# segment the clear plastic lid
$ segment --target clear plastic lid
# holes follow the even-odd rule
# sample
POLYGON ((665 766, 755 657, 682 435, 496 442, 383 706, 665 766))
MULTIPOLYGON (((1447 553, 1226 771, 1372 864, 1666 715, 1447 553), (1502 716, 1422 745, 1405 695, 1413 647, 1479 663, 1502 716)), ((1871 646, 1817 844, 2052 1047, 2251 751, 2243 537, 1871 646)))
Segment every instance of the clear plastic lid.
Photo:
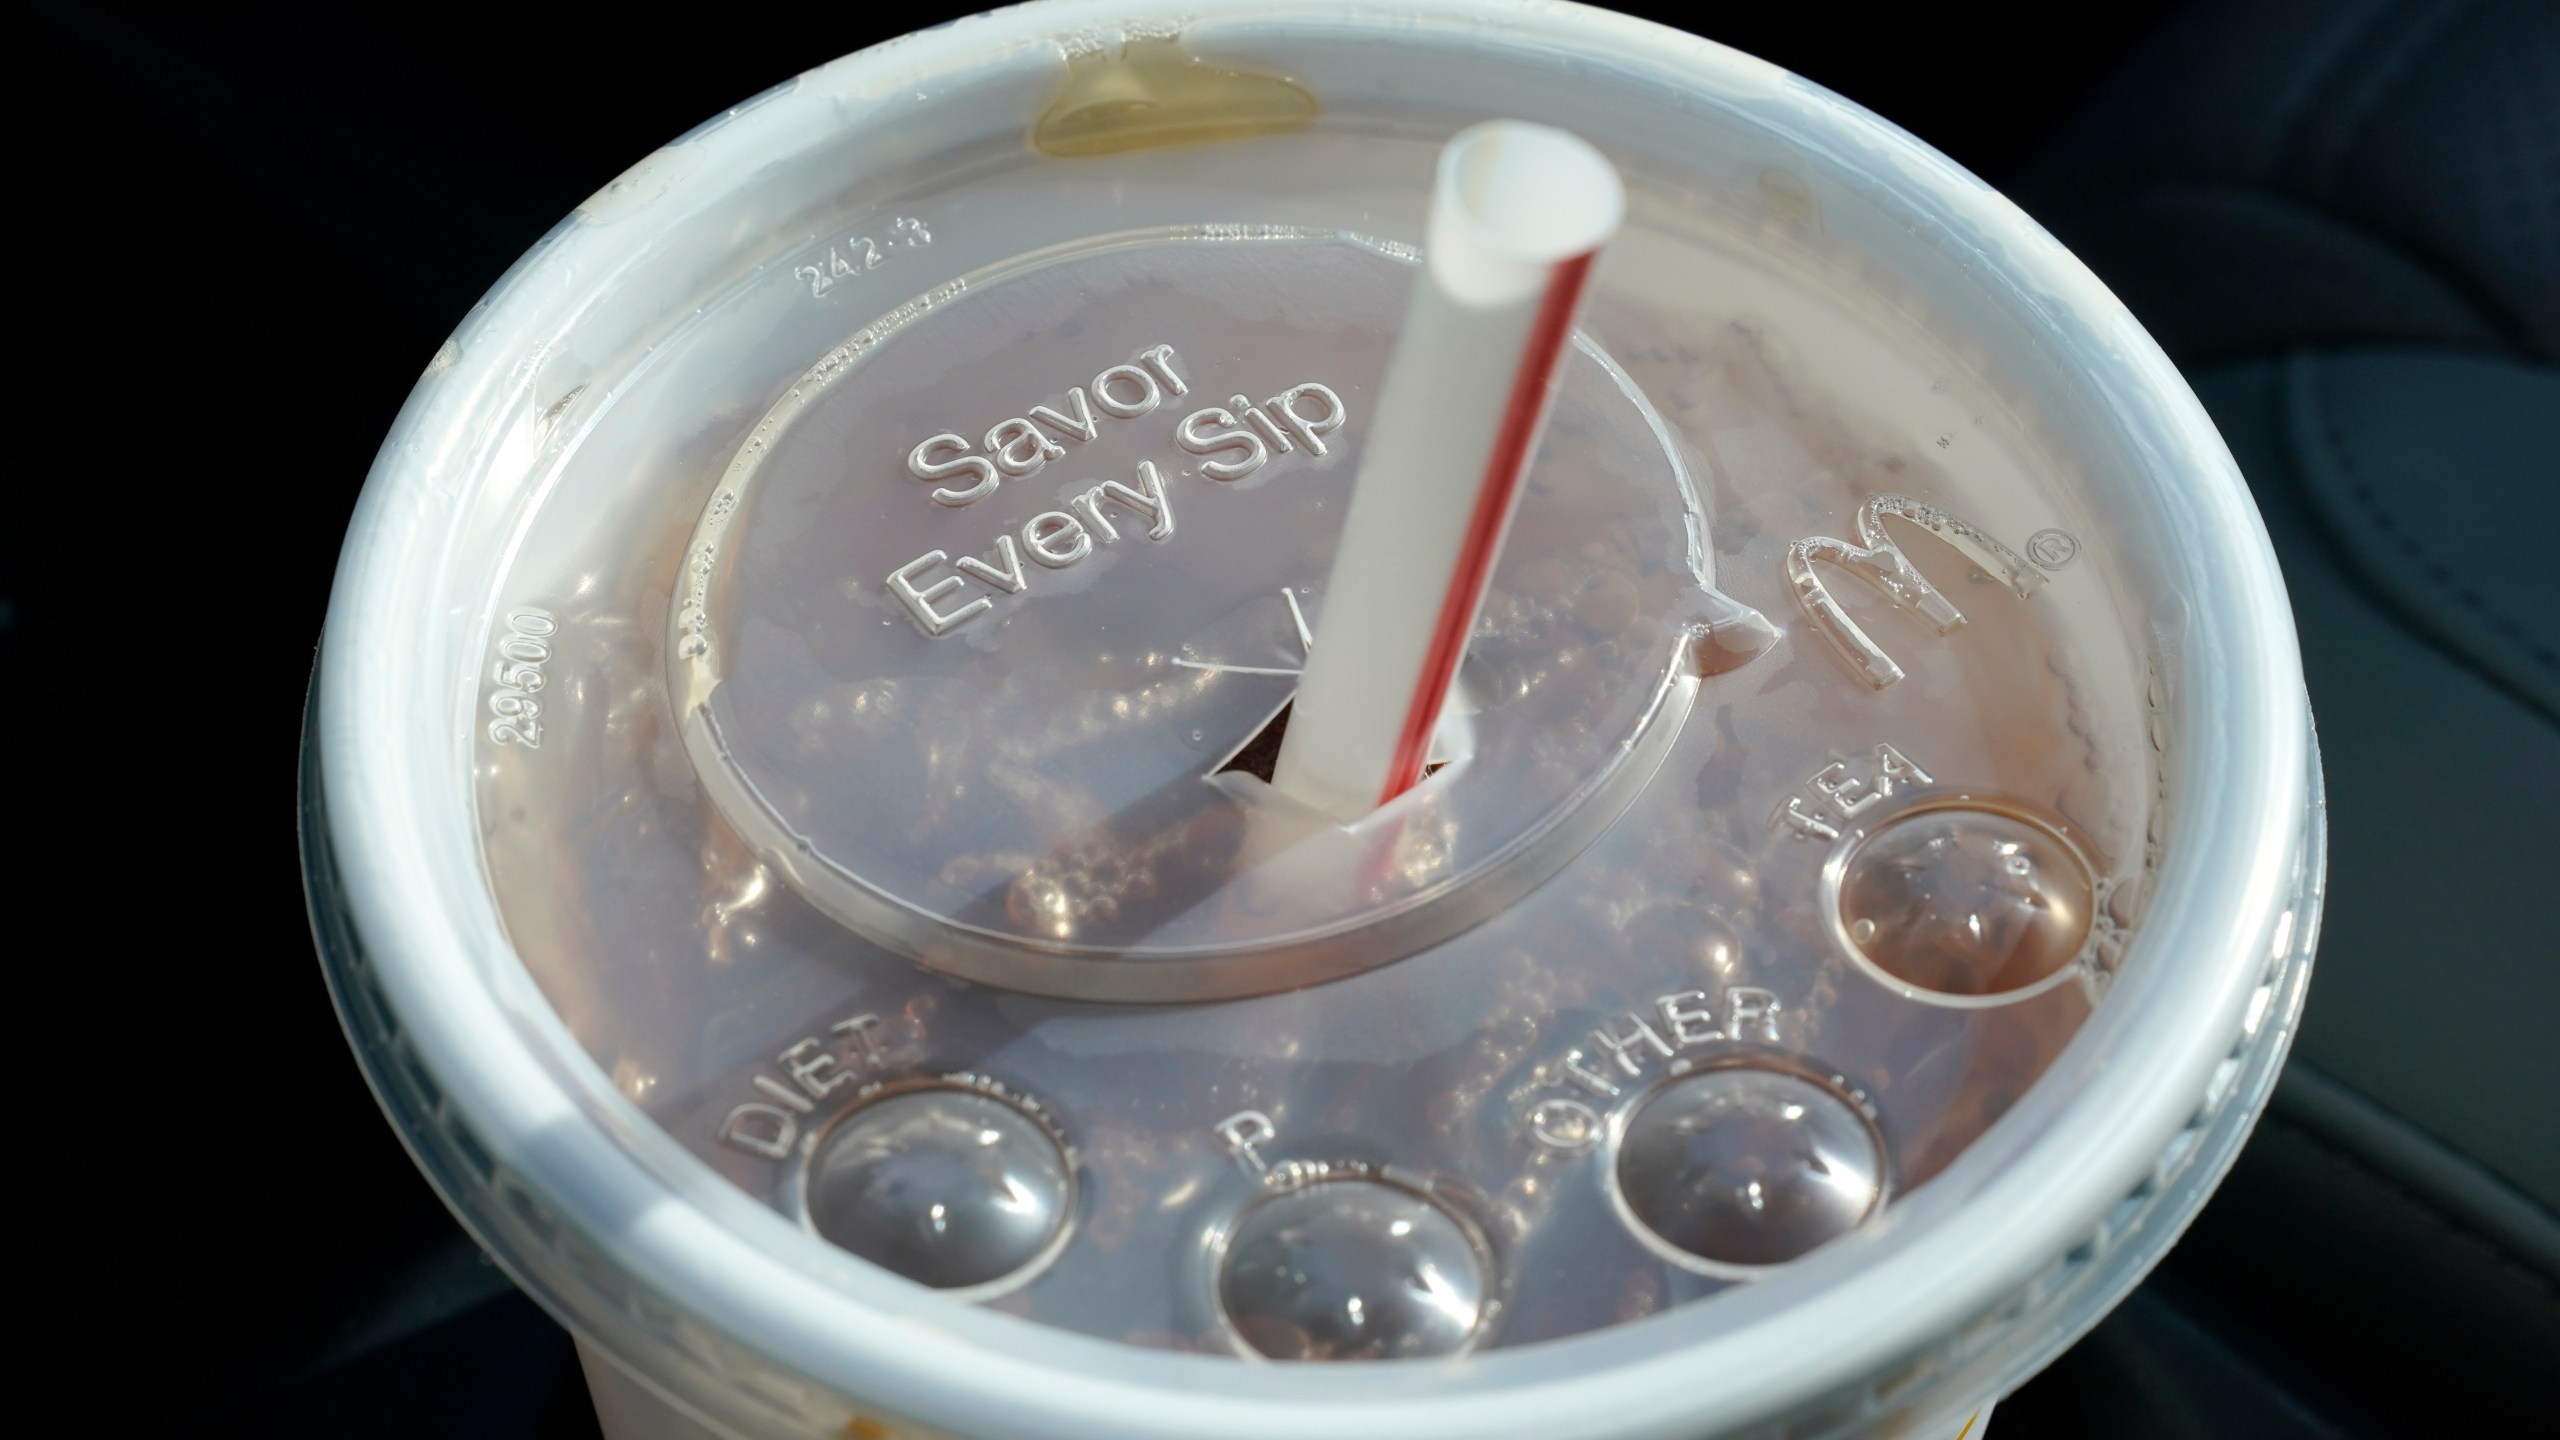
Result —
POLYGON ((2002 200, 1862 111, 1703 41, 1570 6, 1190 6, 1177 18, 1060 3, 970 20, 814 71, 638 165, 523 263, 430 368, 368 489, 331 617, 316 745, 340 991, 378 1084, 441 1184, 516 1272, 628 1367, 725 1426, 840 1434, 850 1416, 1003 1433, 1689 1433, 1794 1414, 1818 1430, 1974 1404, 2090 1321, 2164 1246, 2247 1128, 2298 1004, 2316 883, 2316 787, 2283 594, 2245 494, 2191 396, 2109 295, 2002 200), (1352 826, 1273 793, 1268 754, 1308 648, 1406 290, 1436 147, 1489 110, 1569 127, 1611 154, 1629 193, 1422 786, 1352 826))

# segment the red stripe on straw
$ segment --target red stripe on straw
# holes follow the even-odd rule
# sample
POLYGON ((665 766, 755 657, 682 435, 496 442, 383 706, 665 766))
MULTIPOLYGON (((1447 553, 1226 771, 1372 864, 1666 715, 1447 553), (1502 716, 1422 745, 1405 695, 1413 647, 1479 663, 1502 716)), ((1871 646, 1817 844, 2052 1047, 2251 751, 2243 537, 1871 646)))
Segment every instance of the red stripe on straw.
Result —
POLYGON ((1587 253, 1555 264, 1514 381, 1504 418, 1481 480, 1477 499, 1378 802, 1381 806, 1410 788, 1422 778, 1442 701, 1455 675, 1534 440, 1544 395, 1558 366, 1593 254, 1587 253))

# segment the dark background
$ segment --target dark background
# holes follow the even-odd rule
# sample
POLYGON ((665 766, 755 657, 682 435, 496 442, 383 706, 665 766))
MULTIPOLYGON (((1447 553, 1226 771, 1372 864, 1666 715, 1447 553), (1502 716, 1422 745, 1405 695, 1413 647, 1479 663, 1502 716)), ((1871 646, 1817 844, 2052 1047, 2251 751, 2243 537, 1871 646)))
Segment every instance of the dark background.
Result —
MULTIPOLYGON (((417 373, 470 304, 542 233, 629 164, 718 110, 819 63, 966 7, 706 6, 683 20, 583 6, 410 6, 360 13, 281 6, 33 6, 6 12, 19 359, 38 380, 11 416, 26 463, 0 563, 0 659, 10 676, 11 790, 27 820, 16 867, 28 924, 16 960, 39 983, 20 1053, 61 1056, 30 1077, 34 1185, 69 1196, 31 1293, 38 1325, 69 1337, 59 1361, 100 1428, 154 1434, 578 1435, 593 1429, 560 1334, 477 1258, 409 1164, 348 1059, 313 958, 300 892, 293 793, 300 711, 342 529, 376 447, 417 373)), ((2101 1337, 2001 1411, 2000 1436, 2423 1434, 2504 1383, 2422 1373, 2463 1337, 2354 1333, 2372 1317, 2266 1300, 2300 1274, 2251 1268, 2300 1183, 2250 1181, 2246 1165, 2224 1204, 2101 1337)), ((1624 6, 1772 59, 1861 102, 2002 184, 2173 7, 2101 2, 2066 6, 1624 6)), ((2403 1221, 2360 1221, 2387 1248, 2403 1221)))

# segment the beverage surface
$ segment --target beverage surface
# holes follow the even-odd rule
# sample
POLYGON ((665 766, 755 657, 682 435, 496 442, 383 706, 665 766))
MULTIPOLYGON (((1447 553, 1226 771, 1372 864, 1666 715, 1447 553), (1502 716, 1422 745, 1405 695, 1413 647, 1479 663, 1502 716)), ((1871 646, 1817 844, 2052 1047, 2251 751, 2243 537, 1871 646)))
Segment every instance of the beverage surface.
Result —
POLYGON ((1405 248, 1433 145, 1349 118, 1235 147, 1081 157, 984 154, 857 195, 837 226, 759 259, 590 403, 501 580, 475 714, 484 851, 512 938, 549 998, 622 1093, 736 1185, 894 1273, 1052 1324, 1155 1347, 1313 1359, 1421 1357, 1586 1332, 1706 1298, 1855 1233, 1942 1169, 2024 1093, 2091 1011, 2139 913, 2157 789, 2143 674, 2103 539, 2074 524, 2072 471, 2014 387, 1828 238, 1799 181, 1774 168, 1747 184, 1631 171, 1628 231, 1609 255, 1474 640, 1434 775, 1389 813, 1347 829, 1290 810, 1240 761, 1289 699, 1412 263, 1405 248))

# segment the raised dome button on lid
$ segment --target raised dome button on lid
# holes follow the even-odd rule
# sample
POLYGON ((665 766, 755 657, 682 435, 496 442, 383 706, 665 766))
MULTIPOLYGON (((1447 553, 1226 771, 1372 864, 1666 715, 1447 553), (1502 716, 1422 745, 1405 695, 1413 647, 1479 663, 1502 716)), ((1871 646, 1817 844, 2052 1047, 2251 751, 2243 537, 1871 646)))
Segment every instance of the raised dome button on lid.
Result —
POLYGON ((817 1233, 850 1252, 914 1281, 946 1290, 989 1290, 1025 1280, 1056 1253, 1074 1213, 1073 1167, 1059 1139, 1046 1125, 1002 1098, 970 1089, 937 1086, 886 1096, 848 1114, 821 1139, 808 1165, 805 1196, 807 1221, 817 1233))
POLYGON ((1887 1184, 1885 1157, 1874 1131, 1860 1111, 1832 1089, 1800 1075, 1737 1064, 1675 1079, 1644 1102, 1627 1125, 1614 1168, 1619 1193, 1640 1234, 1677 1259, 1707 1262, 1692 1268, 1768 1266, 1788 1262, 1859 1226, 1883 1199, 1887 1184))
POLYGON ((1228 1238, 1218 1280, 1220 1304, 1237 1337, 1254 1351, 1274 1359, 1347 1360, 1423 1358, 1457 1353, 1471 1344, 1488 1313, 1489 1274, 1480 1242, 1471 1227, 1433 1199, 1400 1183, 1366 1177, 1322 1180, 1263 1198, 1242 1213, 1228 1238))
POLYGON ((2096 890, 2089 863, 2054 827, 2012 809, 1964 805, 1928 808, 1892 821, 1862 843, 1848 858, 1838 891, 1842 924, 1857 951, 1892 979, 1941 995, 1988 996, 2020 991, 2054 976, 2078 957, 2091 931, 2096 890))

